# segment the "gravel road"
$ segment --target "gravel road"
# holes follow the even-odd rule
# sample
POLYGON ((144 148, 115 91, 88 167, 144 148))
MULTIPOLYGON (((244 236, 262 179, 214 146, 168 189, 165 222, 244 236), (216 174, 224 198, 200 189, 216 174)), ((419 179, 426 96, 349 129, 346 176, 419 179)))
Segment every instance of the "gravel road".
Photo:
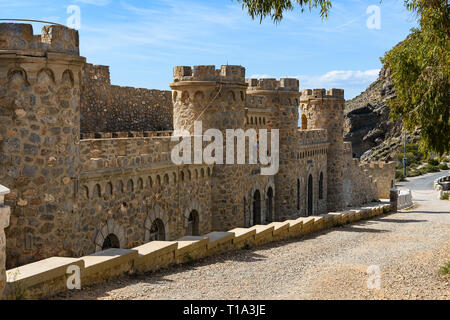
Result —
POLYGON ((302 240, 281 242, 250 250, 244 250, 205 259, 187 266, 176 266, 147 275, 126 278, 88 288, 81 291, 60 295, 55 299, 443 299, 450 300, 450 277, 439 275, 438 270, 445 262, 450 261, 450 201, 437 200, 437 193, 431 190, 432 181, 438 176, 443 176, 442 172, 412 179, 401 186, 413 189, 413 197, 416 204, 412 209, 315 234, 302 240), (375 274, 367 273, 369 267, 380 270, 378 288, 375 274))

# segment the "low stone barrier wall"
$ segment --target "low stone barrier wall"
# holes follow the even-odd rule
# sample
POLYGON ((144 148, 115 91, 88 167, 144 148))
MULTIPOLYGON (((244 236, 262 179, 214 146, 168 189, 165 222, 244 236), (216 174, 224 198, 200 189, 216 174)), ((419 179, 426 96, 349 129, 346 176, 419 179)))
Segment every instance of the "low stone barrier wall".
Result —
POLYGON ((404 209, 409 207, 413 205, 411 190, 407 189, 401 189, 400 191, 399 189, 398 202, 398 209, 404 209))
POLYGON ((0 297, 2 297, 6 281, 5 265, 6 259, 6 254, 5 250, 6 246, 6 239, 4 229, 9 226, 10 211, 9 207, 4 205, 4 198, 6 194, 9 194, 10 190, 4 186, 0 185, 0 297))
POLYGON ((435 180, 433 184, 435 190, 438 191, 445 191, 450 190, 450 176, 444 176, 435 180))
POLYGON ((186 263, 209 256, 229 251, 259 246, 276 241, 297 238, 329 228, 350 223, 391 212, 391 205, 386 203, 372 203, 364 207, 348 210, 344 212, 334 212, 319 216, 303 217, 282 222, 274 222, 267 225, 257 225, 250 228, 236 228, 226 232, 214 232, 201 236, 189 236, 173 241, 153 241, 132 249, 110 249, 80 258, 72 258, 54 257, 12 269, 7 271, 7 282, 4 298, 9 299, 17 299, 21 298, 34 299, 49 297, 62 292, 105 281, 127 274, 154 271, 172 265, 186 263))

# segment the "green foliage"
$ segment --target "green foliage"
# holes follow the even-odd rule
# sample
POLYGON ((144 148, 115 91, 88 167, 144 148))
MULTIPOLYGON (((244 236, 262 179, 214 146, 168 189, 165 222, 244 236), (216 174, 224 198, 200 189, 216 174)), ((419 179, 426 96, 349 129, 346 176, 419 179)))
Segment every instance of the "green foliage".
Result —
POLYGON ((434 166, 438 166, 439 165, 439 161, 435 159, 431 158, 429 158, 427 162, 429 162, 427 163, 434 166))
POLYGON ((441 197, 439 198, 442 200, 449 200, 449 193, 443 193, 441 197))
POLYGON ((447 164, 446 163, 443 163, 439 164, 439 169, 442 170, 449 170, 449 168, 447 164))
POLYGON ((403 175, 403 171, 402 169, 400 170, 396 170, 395 173, 395 177, 396 181, 401 181, 399 182, 405 181, 405 176, 403 175))
POLYGON ((269 16, 273 22, 278 23, 283 19, 283 14, 287 11, 292 11, 297 3, 298 7, 299 5, 302 12, 307 8, 311 11, 313 9, 320 8, 320 16, 324 19, 328 18, 328 13, 331 7, 331 0, 236 0, 243 5, 242 6, 243 10, 247 10, 249 15, 254 19, 258 17, 261 23, 263 19, 269 16))
POLYGON ((448 261, 445 265, 440 268, 440 273, 446 275, 450 275, 450 261, 448 261))
POLYGON ((396 97, 389 101, 392 119, 401 118, 406 129, 410 131, 420 129, 421 141, 421 149, 427 153, 431 151, 441 154, 450 151, 450 109, 449 105, 450 97, 450 52, 449 29, 450 9, 447 0, 405 0, 406 7, 417 15, 420 27, 419 29, 413 29, 411 34, 401 43, 389 51, 382 60, 386 67, 390 69, 392 79, 396 92, 396 97))
POLYGON ((435 166, 433 165, 428 164, 426 165, 419 170, 423 173, 421 174, 423 174, 435 172, 440 172, 440 168, 439 170, 438 166, 435 166))

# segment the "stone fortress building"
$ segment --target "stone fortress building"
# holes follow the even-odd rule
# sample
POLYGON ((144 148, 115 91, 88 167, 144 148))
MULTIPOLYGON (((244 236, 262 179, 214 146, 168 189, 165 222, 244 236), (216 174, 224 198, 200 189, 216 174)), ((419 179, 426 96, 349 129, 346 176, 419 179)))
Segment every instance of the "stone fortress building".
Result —
POLYGON ((114 86, 110 84, 108 67, 88 64, 79 54, 78 32, 62 26, 44 26, 41 35, 34 35, 32 25, 1 23, 0 28, 0 182, 12 191, 5 197, 5 204, 11 207, 10 226, 7 230, 7 264, 9 268, 53 256, 77 257, 112 247, 129 248, 154 240, 172 240, 188 235, 196 235, 328 212, 362 204, 376 199, 389 197, 389 190, 394 182, 394 163, 363 164, 352 158, 351 144, 343 142, 343 125, 344 91, 337 89, 299 90, 298 79, 245 79, 245 69, 240 66, 223 66, 217 71, 214 66, 175 67, 171 92, 114 86), (170 159, 171 150, 177 143, 170 138, 183 130, 191 132, 194 119, 202 121, 203 129, 215 128, 221 130, 237 128, 279 129, 279 172, 272 176, 260 175, 261 165, 194 164, 176 165, 170 159), (297 127, 300 116, 302 127, 297 127))

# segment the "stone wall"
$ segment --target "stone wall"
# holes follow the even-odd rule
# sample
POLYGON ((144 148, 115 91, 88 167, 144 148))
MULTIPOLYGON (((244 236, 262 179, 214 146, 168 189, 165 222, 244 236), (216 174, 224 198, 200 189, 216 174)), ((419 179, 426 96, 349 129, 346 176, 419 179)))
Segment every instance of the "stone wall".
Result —
POLYGON ((395 174, 396 162, 373 162, 369 163, 365 162, 360 162, 365 171, 366 169, 368 173, 371 176, 376 187, 378 198, 383 199, 389 199, 389 190, 395 186, 395 174))
MULTIPOLYGON (((357 206, 367 202, 373 201, 379 199, 377 186, 371 173, 367 170, 365 165, 360 163, 358 159, 352 157, 352 150, 351 143, 345 141, 344 146, 344 171, 343 186, 344 190, 343 195, 344 206, 357 206)), ((390 189, 388 186, 388 193, 390 189)))
POLYGON ((6 263, 6 239, 4 229, 9 226, 10 214, 10 208, 4 205, 4 196, 10 192, 7 188, 0 185, 0 299, 2 296, 6 281, 5 265, 6 263))
POLYGON ((229 251, 239 250, 250 247, 256 247, 269 243, 290 239, 295 239, 331 228, 386 214, 391 211, 391 205, 387 203, 373 203, 363 207, 312 217, 301 217, 296 219, 279 222, 274 222, 267 225, 258 225, 247 228, 236 228, 223 232, 211 232, 201 236, 193 236, 183 237, 173 241, 154 241, 129 249, 111 249, 78 258, 69 258, 53 257, 37 262, 12 269, 7 271, 7 282, 5 298, 14 299, 18 296, 28 299, 38 299, 47 298, 68 290, 66 285, 70 273, 67 273, 68 267, 75 266, 80 269, 81 279, 81 290, 87 286, 104 282, 132 273, 141 273, 153 271, 172 265, 182 264, 195 260, 229 251))
POLYGON ((6 232, 7 238, 8 266, 17 265, 54 255, 68 255, 62 239, 76 234, 72 218, 78 215, 76 198, 79 170, 80 102, 79 75, 86 60, 78 55, 78 31, 60 26, 45 26, 40 35, 33 35, 33 26, 26 24, 0 24, 0 42, 1 46, 0 57, 0 181, 11 189, 11 193, 5 197, 5 203, 11 207, 11 223, 6 232))
POLYGON ((123 87, 111 85, 109 67, 86 64, 83 68, 81 86, 81 133, 98 132, 117 132, 140 131, 151 131, 172 130, 173 109, 171 95, 170 91, 151 90, 141 88, 123 87))

